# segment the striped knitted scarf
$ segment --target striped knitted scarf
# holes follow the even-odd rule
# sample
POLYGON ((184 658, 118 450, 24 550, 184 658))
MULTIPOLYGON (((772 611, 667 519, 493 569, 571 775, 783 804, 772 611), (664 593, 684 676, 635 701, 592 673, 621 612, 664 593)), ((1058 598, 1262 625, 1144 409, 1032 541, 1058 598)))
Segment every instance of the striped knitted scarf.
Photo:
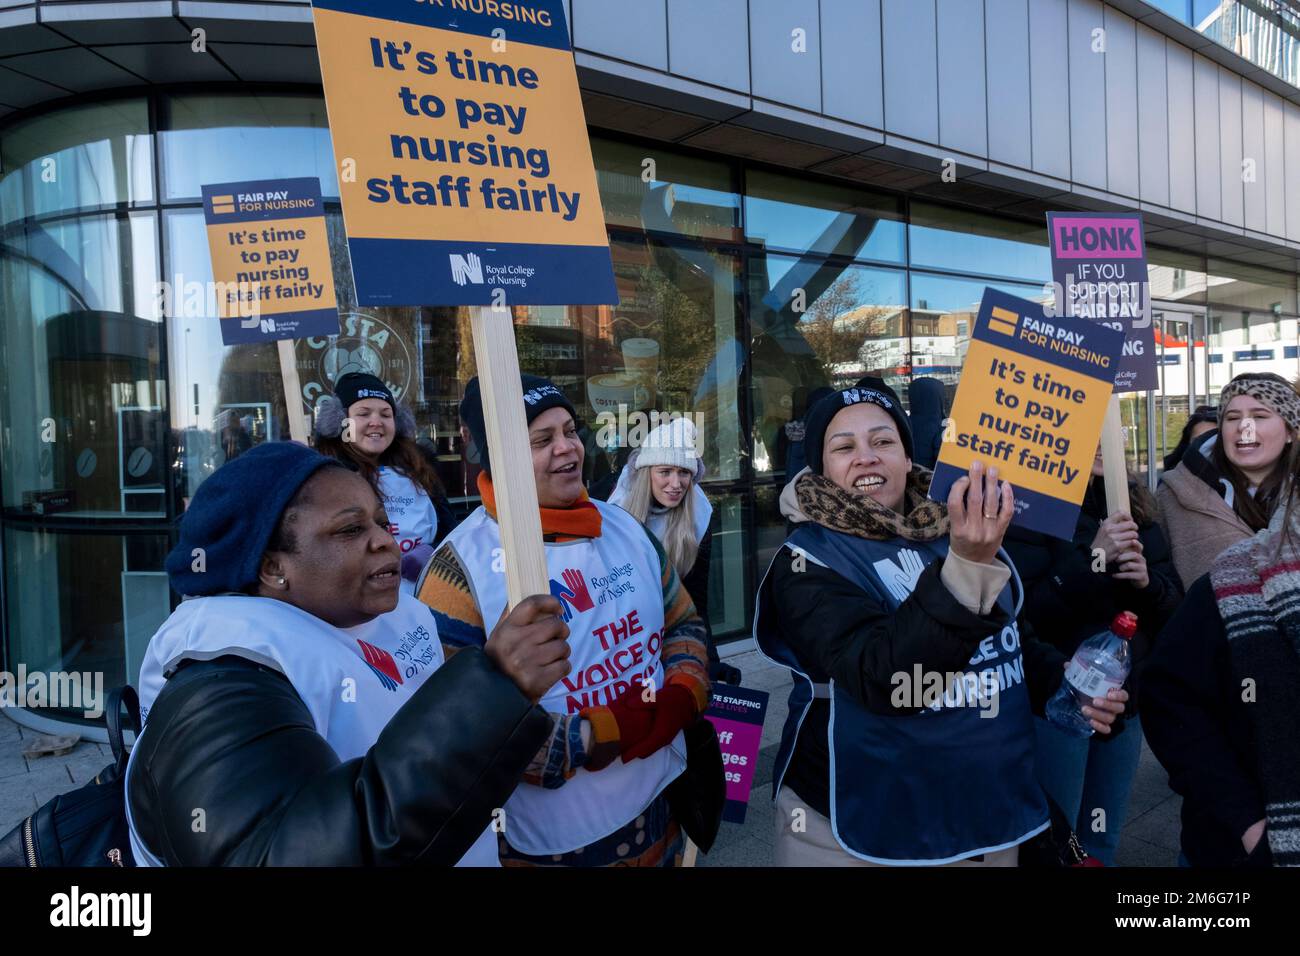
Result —
POLYGON ((1276 866, 1300 866, 1300 713, 1300 545, 1300 518, 1292 518, 1291 534, 1284 539, 1281 531, 1287 508, 1279 506, 1268 529, 1223 551, 1209 574, 1230 647, 1232 665, 1238 682, 1252 681, 1254 698, 1248 705, 1253 729, 1256 767, 1265 802, 1266 836, 1276 866))

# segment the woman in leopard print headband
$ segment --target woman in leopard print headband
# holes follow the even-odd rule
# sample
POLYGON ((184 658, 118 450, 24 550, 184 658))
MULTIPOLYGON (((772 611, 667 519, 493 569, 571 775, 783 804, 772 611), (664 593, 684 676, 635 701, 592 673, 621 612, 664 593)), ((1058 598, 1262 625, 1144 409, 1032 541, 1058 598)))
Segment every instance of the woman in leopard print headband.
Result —
POLYGON ((1294 440, 1300 428, 1300 397, 1291 384, 1276 374, 1260 372, 1237 375, 1221 390, 1218 433, 1189 446, 1181 465, 1165 475, 1158 496, 1162 523, 1170 540, 1175 563, 1185 588, 1209 570, 1215 558, 1227 547, 1265 528, 1284 494, 1288 478, 1297 471, 1299 445, 1294 440))

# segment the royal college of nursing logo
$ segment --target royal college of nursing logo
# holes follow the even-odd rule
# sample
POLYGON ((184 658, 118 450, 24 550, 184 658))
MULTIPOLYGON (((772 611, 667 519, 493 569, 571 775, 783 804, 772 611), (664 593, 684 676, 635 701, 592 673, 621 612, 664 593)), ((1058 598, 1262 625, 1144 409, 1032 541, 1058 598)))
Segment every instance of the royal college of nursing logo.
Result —
POLYGON ((468 283, 478 285, 484 284, 482 263, 480 257, 472 252, 466 255, 454 254, 449 254, 449 262, 453 280, 460 286, 464 286, 468 283))
POLYGON ((404 683, 395 661, 390 653, 367 642, 357 639, 364 660, 387 690, 396 691, 398 685, 404 683))
POLYGON ((553 579, 549 580, 551 594, 559 599, 563 608, 563 619, 566 623, 571 620, 575 612, 582 613, 595 607, 588 586, 581 571, 574 569, 567 569, 562 572, 563 584, 553 579))
POLYGON ((389 388, 395 401, 403 401, 410 386, 412 361, 408 345, 397 331, 381 319, 371 314, 351 312, 341 314, 340 334, 336 336, 307 338, 306 342, 313 355, 310 381, 304 381, 303 394, 309 411, 322 395, 330 394, 339 378, 353 372, 375 375, 389 388))

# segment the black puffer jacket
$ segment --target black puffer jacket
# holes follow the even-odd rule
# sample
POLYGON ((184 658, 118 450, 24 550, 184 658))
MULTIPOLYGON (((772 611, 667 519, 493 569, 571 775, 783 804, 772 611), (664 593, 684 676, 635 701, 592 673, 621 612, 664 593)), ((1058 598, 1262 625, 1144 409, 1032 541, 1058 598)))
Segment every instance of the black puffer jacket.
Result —
POLYGON ((1106 514, 1103 479, 1094 478, 1086 494, 1072 541, 1066 541, 1013 526, 1009 528, 1003 543, 1020 574, 1025 593, 1024 613, 1040 640, 1050 642, 1065 655, 1072 655, 1082 641, 1107 628, 1119 612, 1127 610, 1137 614, 1139 625, 1131 644, 1133 667, 1125 718, 1137 714, 1140 675, 1157 636, 1184 597, 1167 540, 1155 520, 1139 526, 1139 536, 1147 564, 1149 583, 1144 590, 1110 576, 1118 569, 1111 563, 1104 573, 1093 571, 1092 543, 1106 514))
MULTIPOLYGON (((1009 616, 996 605, 986 617, 975 614, 960 603, 940 580, 943 560, 935 560, 920 574, 912 594, 892 613, 839 573, 809 561, 798 561, 787 545, 773 560, 770 585, 783 637, 806 667, 813 682, 825 683, 829 678, 869 711, 891 715, 904 713, 891 704, 895 675, 911 673, 914 665, 940 673, 964 671, 981 641, 1010 622, 1009 616)), ((796 748, 784 781, 812 808, 829 817, 829 754, 826 737, 830 711, 829 700, 814 699, 800 729, 796 748)), ((1053 648, 1035 639, 1023 620, 1019 620, 1026 687, 1033 712, 1040 714, 1063 678, 1062 656, 1053 648)))
POLYGON ((168 681, 154 705, 132 761, 126 792, 139 839, 167 865, 276 865, 281 866, 450 865, 458 861, 492 821, 492 811, 504 805, 552 724, 479 649, 464 649, 431 675, 390 721, 366 755, 343 763, 315 729, 310 713, 285 676, 235 656, 188 665, 168 681), (203 808, 205 830, 194 831, 194 809, 203 808))

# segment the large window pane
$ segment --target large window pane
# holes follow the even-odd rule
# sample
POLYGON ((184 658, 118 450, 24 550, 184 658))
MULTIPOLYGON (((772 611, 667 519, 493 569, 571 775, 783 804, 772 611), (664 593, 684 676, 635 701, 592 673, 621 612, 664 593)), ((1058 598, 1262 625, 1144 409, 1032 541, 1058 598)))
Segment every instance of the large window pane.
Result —
POLYGON ((1297 357, 1300 344, 1300 330, 1295 317, 1244 310, 1225 311, 1212 307, 1209 314, 1208 359, 1210 398, 1216 405, 1219 391, 1236 375, 1251 372, 1274 372, 1293 382, 1300 373, 1300 361, 1297 357))
POLYGON ((910 244, 910 261, 912 266, 1043 282, 1051 281, 1051 269, 1045 224, 1030 224, 942 206, 914 202, 911 207, 910 244))
POLYGON ((913 272, 911 276, 911 291, 914 374, 936 377, 946 384, 948 408, 951 404, 969 345, 970 335, 986 288, 991 287, 1035 302, 1044 302, 1051 298, 1041 286, 991 282, 913 272))
POLYGON ((318 177, 324 197, 337 197, 339 193, 323 98, 309 95, 254 95, 234 93, 174 96, 163 100, 164 116, 160 138, 163 192, 166 199, 198 199, 202 185, 265 178, 318 177))
POLYGON ((894 197, 861 189, 810 181, 759 171, 749 171, 746 176, 745 225, 748 240, 771 249, 828 256, 833 255, 901 264, 905 257, 905 238, 900 201, 894 197))
POLYGON ((907 375, 910 352, 904 271, 809 258, 772 255, 750 258, 750 311, 754 339, 752 344, 753 462, 755 477, 784 473, 791 445, 813 390, 822 386, 843 387, 870 373, 894 382, 907 375))
POLYGON ((1201 257, 1190 254, 1147 246, 1149 287, 1151 299, 1201 304, 1206 301, 1207 276, 1204 270, 1205 262, 1201 257))
MULTIPOLYGON (((35 519, 25 523, 6 522, 4 537, 6 605, 11 669, 21 662, 29 672, 71 671, 101 673, 104 693, 126 682, 137 683, 144 648, 171 611, 171 594, 162 562, 170 546, 168 534, 119 534, 61 530, 35 519)), ((59 716, 81 719, 82 712, 67 712, 59 716)))
POLYGON ((1297 278, 1295 274, 1211 259, 1209 263, 1209 297, 1212 304, 1293 314, 1297 313, 1297 278))
POLYGON ((630 445, 639 443, 636 413, 643 413, 641 436, 649 423, 649 413, 691 415, 701 429, 700 439, 708 479, 738 479, 743 448, 738 397, 745 356, 738 329, 739 259, 721 251, 644 239, 634 241, 618 237, 611 244, 620 303, 617 307, 582 307, 570 311, 580 318, 582 361, 569 384, 581 393, 577 401, 590 426, 600 432, 602 423, 614 426, 603 430, 605 448, 590 464, 593 483, 617 470, 630 452, 630 445))
POLYGON ((732 168, 728 163, 686 156, 658 148, 639 146, 593 137, 591 141, 603 211, 608 224, 666 234, 734 241, 739 240, 740 198, 732 189, 732 168))
POLYGON ((165 392, 160 365, 160 333, 154 291, 158 267, 154 215, 140 212, 129 216, 95 216, 37 225, 7 235, 0 253, 0 358, 6 373, 0 381, 0 419, 3 423, 0 463, 3 468, 5 509, 44 510, 42 500, 59 499, 58 510, 90 519, 124 515, 165 517, 165 392))
POLYGON ((153 197, 153 161, 146 100, 133 99, 71 107, 16 123, 0 133, 0 223, 69 210, 152 201, 153 197))

